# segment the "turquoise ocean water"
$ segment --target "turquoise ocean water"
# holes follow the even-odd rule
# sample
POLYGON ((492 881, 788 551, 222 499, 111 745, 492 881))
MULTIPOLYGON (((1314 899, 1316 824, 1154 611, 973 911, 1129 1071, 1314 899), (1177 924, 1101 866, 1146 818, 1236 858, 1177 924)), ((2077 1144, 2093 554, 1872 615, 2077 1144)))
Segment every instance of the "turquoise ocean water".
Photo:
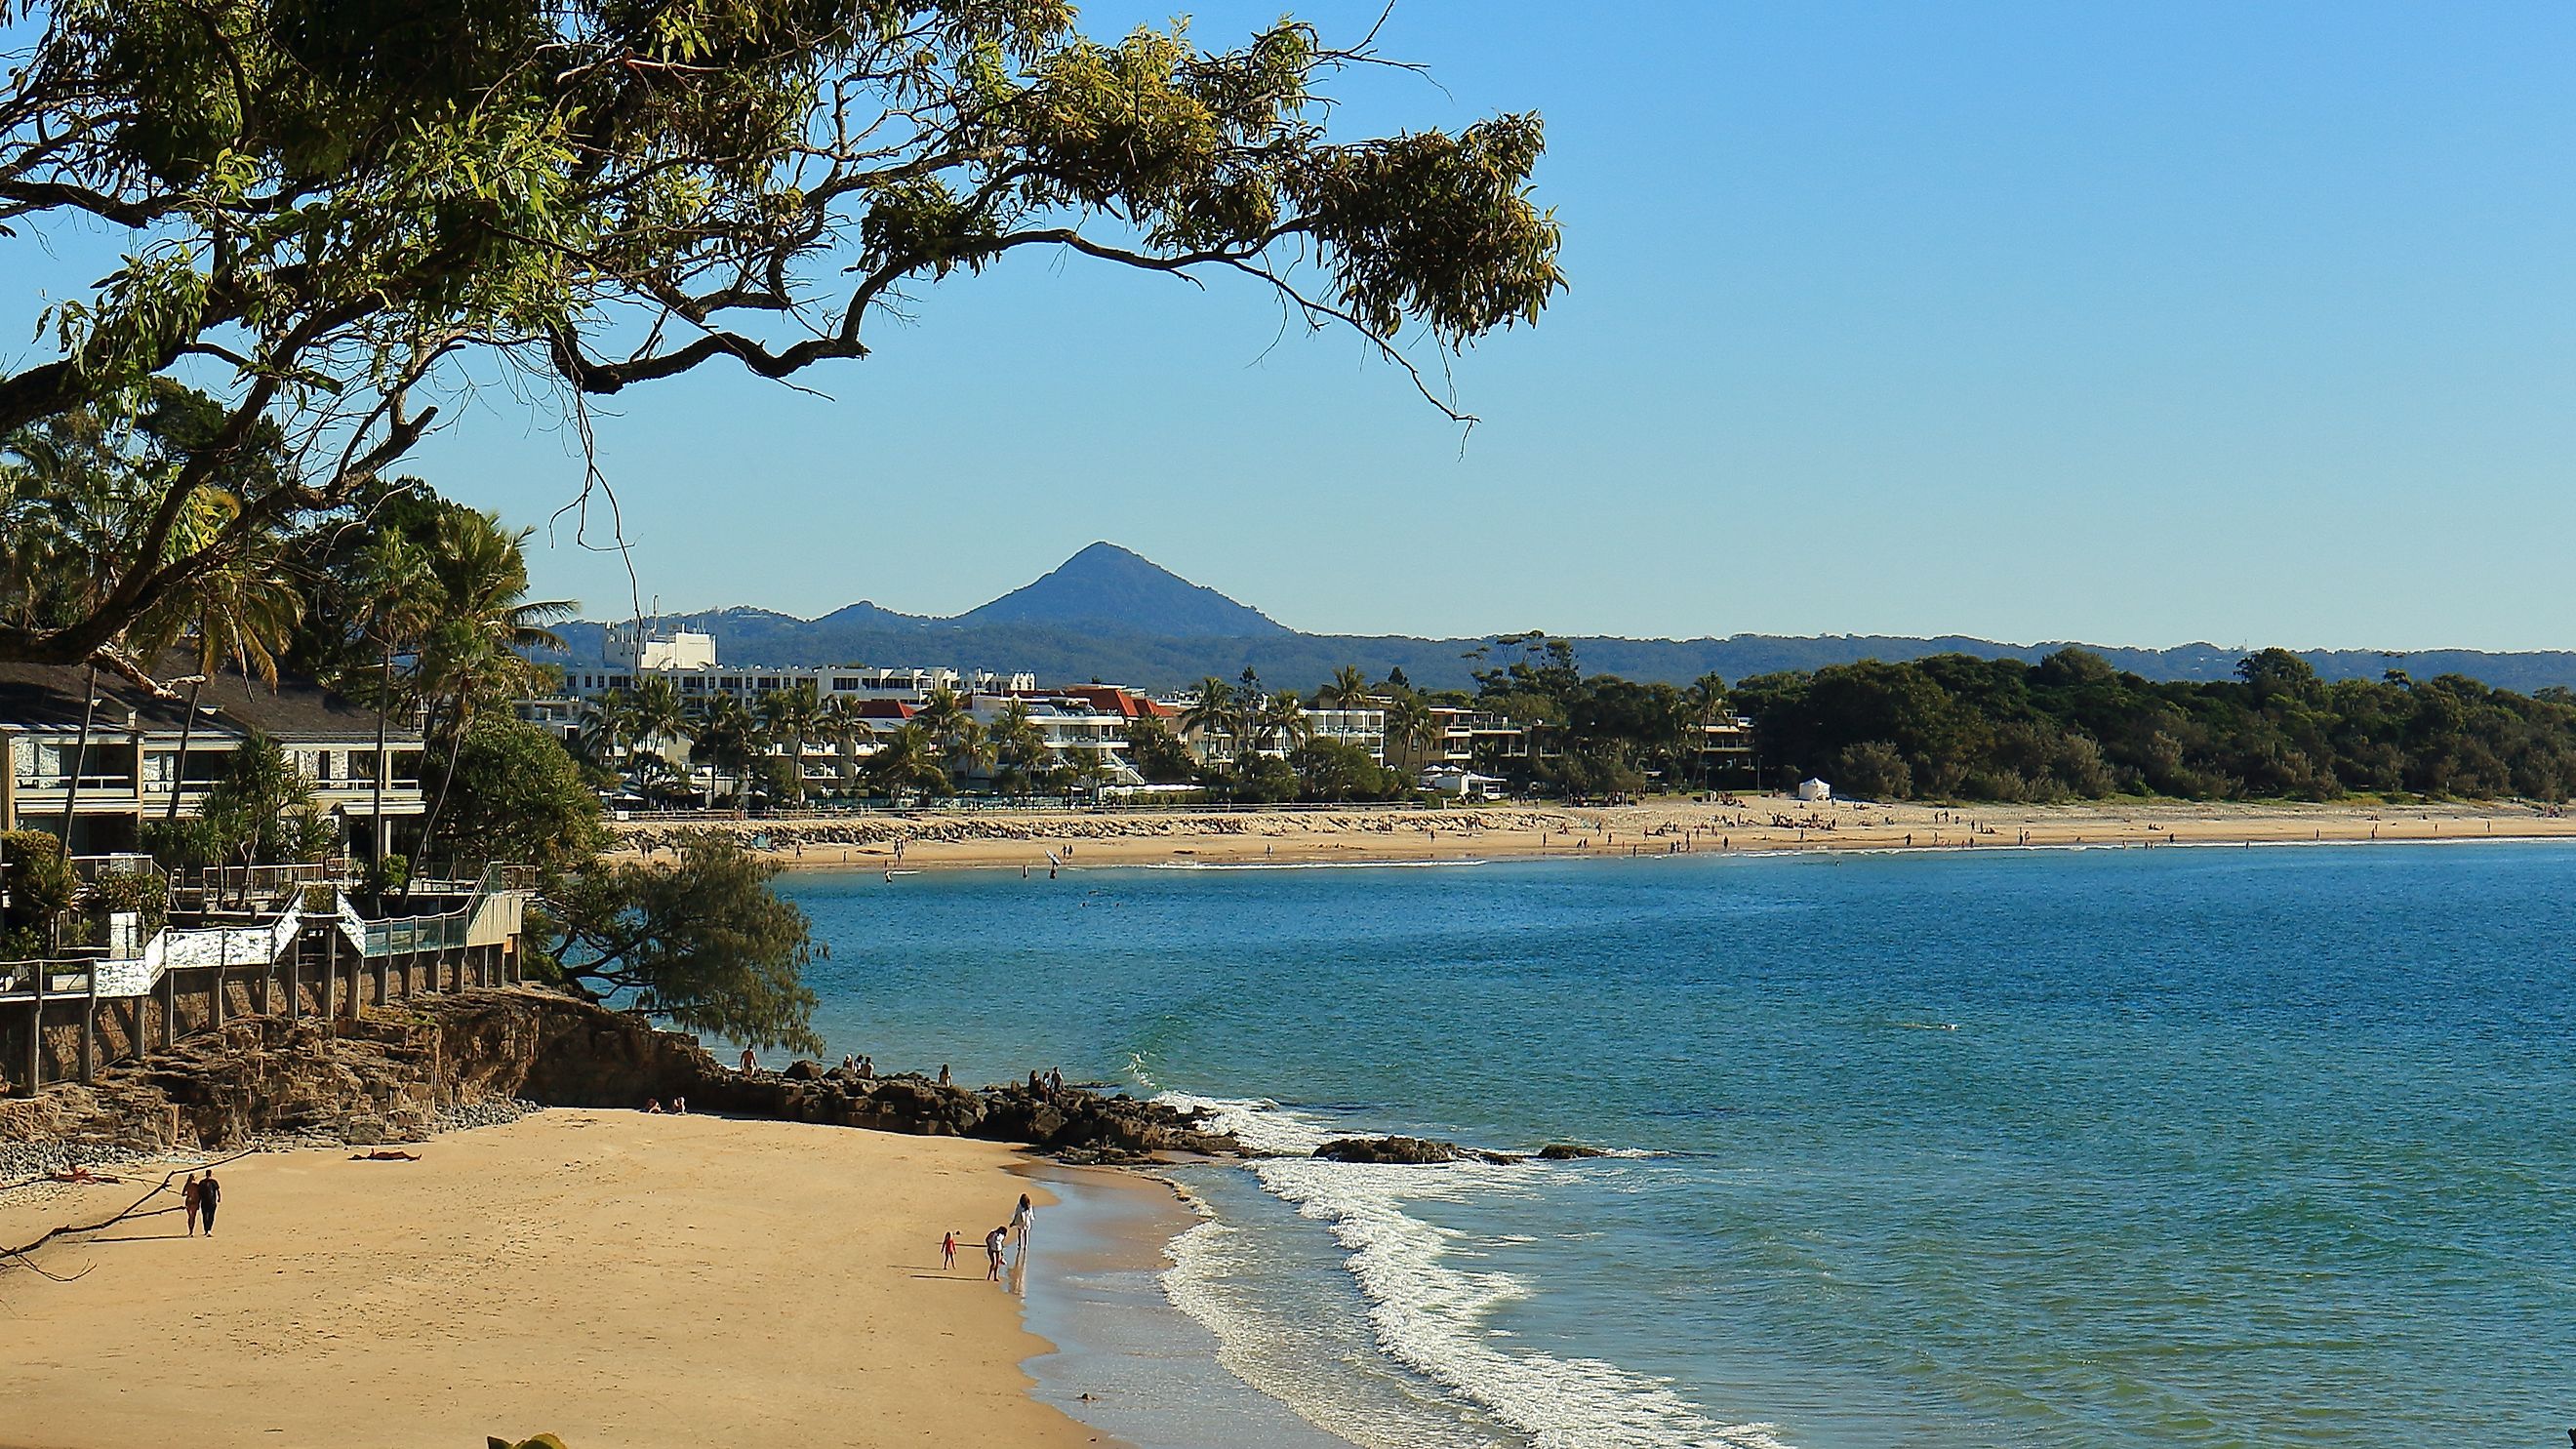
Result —
POLYGON ((1251 1137, 1291 1149, 1340 1131, 1418 1132, 1508 1149, 1579 1140, 1632 1154, 1567 1165, 1374 1168, 1286 1160, 1183 1174, 1211 1217, 1179 1241, 1170 1297, 1214 1332, 1227 1368, 1321 1427, 1364 1445, 2555 1445, 2576 1409, 2576 849, 2487 844, 1666 859, 1377 869, 1098 869, 1023 882, 1015 872, 795 877, 788 886, 834 949, 816 973, 831 1048, 987 1080, 1039 1067, 1212 1102, 1251 1137))

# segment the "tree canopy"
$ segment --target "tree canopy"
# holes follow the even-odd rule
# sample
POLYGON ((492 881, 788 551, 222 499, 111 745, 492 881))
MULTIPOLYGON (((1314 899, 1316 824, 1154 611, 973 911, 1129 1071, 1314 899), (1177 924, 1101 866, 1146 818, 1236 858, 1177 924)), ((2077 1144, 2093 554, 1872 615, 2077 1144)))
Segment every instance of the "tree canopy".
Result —
POLYGON ((2349 792, 2565 800, 2576 787, 2576 704, 2563 689, 2522 696, 2459 676, 2323 682, 2308 664, 2283 649, 2263 649, 2244 659, 2233 682, 2158 682, 2114 670, 2090 652, 2070 647, 2033 664, 1950 655, 1896 664, 1875 661, 1741 681, 1733 701, 1755 720, 1762 753, 1778 783, 1802 772, 1823 773, 1854 794, 2028 801, 2131 793, 2196 798, 2333 798, 2349 792))
POLYGON ((822 1046, 809 1024, 817 999, 800 975, 816 951, 804 912, 769 889, 780 868, 722 832, 702 830, 681 841, 673 863, 599 862, 560 883, 549 900, 548 916, 555 929, 553 968, 563 981, 597 998, 617 1001, 694 1029, 718 1031, 737 1041, 818 1053, 822 1046))
POLYGON ((1377 57, 1289 17, 1230 47, 1202 47, 1179 25, 1106 43, 1083 32, 1064 0, 404 0, 28 0, 21 32, 33 36, 0 85, 0 248, 39 248, 101 223, 129 232, 129 251, 88 290, 52 304, 36 358, 0 378, 0 438, 74 418, 114 435, 174 378, 202 386, 217 406, 131 475, 125 544, 73 597, 0 613, 0 658, 75 663, 111 647, 157 603, 302 516, 346 508, 422 440, 469 378, 507 375, 566 406, 725 361, 772 379, 868 353, 869 324, 922 284, 977 272, 1024 249, 1164 273, 1248 278, 1308 325, 1348 328, 1405 370, 1410 337, 1446 350, 1538 315, 1562 284, 1556 223, 1529 195, 1543 140, 1535 114, 1501 114, 1463 128, 1344 139, 1327 132, 1329 79, 1377 57))

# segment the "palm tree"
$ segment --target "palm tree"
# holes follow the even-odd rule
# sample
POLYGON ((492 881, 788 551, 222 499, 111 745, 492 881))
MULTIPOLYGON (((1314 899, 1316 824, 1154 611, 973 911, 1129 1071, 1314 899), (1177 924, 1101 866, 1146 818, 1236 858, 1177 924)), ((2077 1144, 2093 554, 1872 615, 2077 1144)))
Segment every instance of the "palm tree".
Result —
POLYGON ((164 820, 175 822, 187 776, 189 752, 204 685, 223 663, 231 663, 247 680, 256 679, 275 689, 278 684, 278 651, 286 647, 304 618, 306 600, 288 573, 282 542, 268 535, 255 535, 240 551, 198 579, 191 588, 167 595, 165 603, 138 622, 135 636, 147 662, 184 641, 190 649, 196 669, 190 687, 164 820))
POLYGON ((1021 793, 1049 751, 1044 732, 1035 722, 1025 701, 1014 699, 1005 704, 987 730, 987 739, 992 749, 996 786, 1019 785, 1022 789, 1005 793, 1021 793))
POLYGON ((413 690, 429 709, 425 742, 448 761, 441 783, 420 828, 424 844, 432 838, 454 782, 463 732, 481 712, 543 691, 550 671, 527 657, 532 650, 563 648, 563 641, 545 625, 571 617, 575 606, 567 600, 531 601, 524 546, 534 530, 505 531, 494 514, 456 507, 438 514, 428 569, 435 586, 434 612, 413 665, 413 690))
POLYGON ((1213 675, 1200 680, 1195 701, 1184 710, 1180 718, 1183 731, 1199 737, 1202 758, 1212 754, 1211 737, 1234 735, 1239 726, 1240 718, 1233 686, 1213 675))
POLYGON ((870 730, 855 701, 836 695, 825 702, 815 726, 820 736, 830 741, 836 749, 839 793, 845 799, 856 796, 859 772, 858 746, 870 730))
POLYGON ((824 708, 817 683, 803 679, 784 689, 770 691, 762 696, 756 710, 769 738, 784 746, 791 769, 791 799, 801 804, 805 792, 803 762, 805 742, 820 729, 824 708))
POLYGON ((637 713, 634 694, 624 688, 613 688, 582 705, 575 740, 580 750, 590 761, 605 768, 621 770, 627 765, 629 745, 640 742, 636 727, 637 713))
MULTIPOLYGON (((1683 693, 1696 724, 1703 728, 1720 722, 1727 709, 1727 696, 1724 681, 1716 672, 1700 675, 1683 693)), ((1709 761, 1705 749, 1694 748, 1692 752, 1699 766, 1700 783, 1704 788, 1708 782, 1709 761)))
POLYGON ((1248 714, 1247 723, 1256 748, 1267 750, 1275 738, 1291 748, 1312 736, 1314 724, 1307 716, 1302 700, 1292 691, 1282 690, 1259 702, 1248 714))
POLYGON ((1356 665, 1346 665, 1337 669, 1331 681, 1319 690, 1318 703, 1331 708, 1352 709, 1365 707, 1370 694, 1370 687, 1364 673, 1356 665))
POLYGON ((913 717, 934 741, 944 742, 954 733, 960 723, 969 717, 965 701, 949 689, 941 688, 931 692, 913 717))
POLYGON ((903 724, 883 738, 867 769, 881 790, 889 797, 917 789, 935 792, 946 787, 948 776, 937 761, 937 745, 927 729, 916 720, 903 724))
POLYGON ((1073 785, 1088 787, 1095 805, 1099 800, 1101 787, 1115 778, 1115 771, 1100 751, 1077 749, 1068 752, 1067 768, 1073 785))
POLYGON ((1427 762, 1442 736, 1439 718, 1419 697, 1408 693, 1397 698, 1386 711, 1385 740, 1388 754, 1404 762, 1399 768, 1417 772, 1427 762))
POLYGON ((943 742, 941 754, 958 791, 962 791, 968 779, 980 769, 988 768, 995 762, 996 754, 985 726, 968 716, 958 722, 943 742))
POLYGON ((737 814, 747 813, 750 767, 764 744, 758 722, 749 709, 731 694, 719 694, 708 700, 691 727, 690 760, 707 765, 718 778, 730 774, 735 782, 731 795, 737 814))
POLYGON ((396 654, 415 645, 435 615, 437 585, 423 552, 399 531, 387 530, 370 541, 356 559, 354 584, 363 638, 377 647, 378 667, 372 700, 377 716, 373 781, 372 856, 382 863, 390 845, 383 797, 390 770, 388 719, 397 701, 393 672, 396 654))
POLYGON ((656 740, 668 745, 690 739, 694 723, 689 706, 672 680, 664 675, 641 680, 633 692, 631 705, 633 753, 642 754, 656 740))

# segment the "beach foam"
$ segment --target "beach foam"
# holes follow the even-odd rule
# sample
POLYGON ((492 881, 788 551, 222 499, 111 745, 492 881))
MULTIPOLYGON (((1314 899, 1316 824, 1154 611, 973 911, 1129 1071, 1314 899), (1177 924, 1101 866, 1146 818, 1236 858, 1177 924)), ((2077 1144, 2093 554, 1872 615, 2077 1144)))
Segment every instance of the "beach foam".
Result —
MULTIPOLYGON (((1783 1449, 1772 1425, 1719 1423, 1661 1381, 1598 1359, 1573 1359, 1503 1348, 1489 1319, 1495 1310, 1538 1290, 1521 1275, 1466 1267, 1461 1236, 1405 1211, 1411 1203, 1483 1201, 1544 1191, 1551 1167, 1465 1163, 1429 1167, 1339 1163, 1285 1155, 1251 1164, 1264 1189, 1329 1228, 1366 1303, 1371 1332, 1378 1349, 1540 1449, 1670 1449, 1674 1446, 1783 1449)), ((1242 1228, 1212 1218, 1187 1231, 1172 1247, 1175 1266, 1164 1281, 1173 1302, 1226 1339, 1243 1334, 1210 1284, 1226 1270, 1242 1228)), ((1231 1132, 1255 1151, 1301 1154, 1345 1133, 1268 1101, 1211 1099, 1166 1092, 1159 1100, 1208 1111, 1214 1130, 1231 1132)), ((1357 1438, 1328 1413, 1308 1413, 1321 1426, 1357 1438)), ((1259 1385, 1295 1403, 1296 1389, 1259 1385)))

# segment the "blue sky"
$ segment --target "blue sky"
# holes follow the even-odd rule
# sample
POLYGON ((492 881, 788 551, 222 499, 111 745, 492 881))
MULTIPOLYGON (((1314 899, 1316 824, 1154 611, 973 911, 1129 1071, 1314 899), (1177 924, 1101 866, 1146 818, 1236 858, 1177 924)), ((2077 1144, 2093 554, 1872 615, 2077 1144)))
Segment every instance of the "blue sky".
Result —
MULTIPOLYGON (((1549 123, 1542 198, 1560 211, 1573 286, 1538 327, 1488 340, 1455 365, 1459 397, 1485 421, 1465 438, 1347 337, 1282 334, 1278 307, 1249 284, 1184 285, 1082 262, 1024 262, 920 292, 910 323, 876 323, 876 356, 808 376, 828 400, 714 370, 617 398, 597 429, 643 590, 673 608, 748 602, 810 615, 862 597, 905 611, 952 613, 1030 579, 1094 538, 1112 539, 1311 631, 1461 634, 1520 628, 1631 634, 1939 632, 2145 644, 2568 647, 2576 499, 2576 7, 2554 4, 1589 4, 1400 0, 1381 44, 1436 77, 1354 76, 1338 123, 1355 132, 1536 108, 1549 123)), ((453 494, 533 524, 575 491, 580 467, 565 437, 495 391, 421 453, 419 470, 453 494)), ((539 581, 608 615, 627 606, 619 560, 540 538, 539 581)), ((1287 0, 1194 8, 1202 40, 1248 33, 1287 0)), ((1374 5, 1296 5, 1342 37, 1366 30, 1374 5)), ((1100 32, 1167 18, 1170 6, 1086 6, 1100 32)))

